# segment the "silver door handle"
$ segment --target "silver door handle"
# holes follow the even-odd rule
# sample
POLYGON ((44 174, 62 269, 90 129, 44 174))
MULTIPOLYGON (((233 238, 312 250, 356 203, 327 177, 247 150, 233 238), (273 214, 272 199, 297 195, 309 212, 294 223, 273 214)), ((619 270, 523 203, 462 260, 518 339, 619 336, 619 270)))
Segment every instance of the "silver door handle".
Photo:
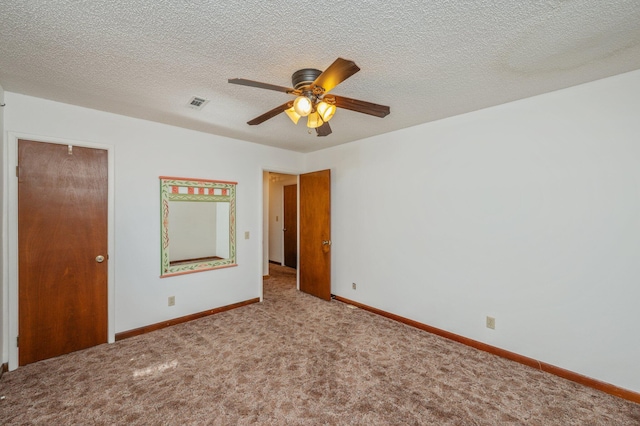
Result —
POLYGON ((329 245, 329 246, 331 245, 331 241, 329 240, 323 240, 322 243, 322 245, 329 245))
POLYGON ((105 260, 104 256, 100 255, 99 255, 95 258, 96 262, 101 263, 105 260))

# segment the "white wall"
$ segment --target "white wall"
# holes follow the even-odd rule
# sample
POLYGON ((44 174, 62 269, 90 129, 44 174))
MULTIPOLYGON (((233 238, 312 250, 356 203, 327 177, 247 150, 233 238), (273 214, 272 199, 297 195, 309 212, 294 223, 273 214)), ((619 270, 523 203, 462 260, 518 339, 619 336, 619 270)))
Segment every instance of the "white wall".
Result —
POLYGON ((596 82, 307 154, 307 171, 332 168, 332 293, 638 392, 640 388, 640 173, 640 70, 596 82), (487 314, 496 318, 496 330, 484 327, 487 314))
MULTIPOLYGON (((262 276, 261 238, 262 228, 262 170, 266 168, 300 170, 304 160, 301 154, 142 120, 97 111, 7 92, 6 96, 9 107, 5 108, 5 130, 10 133, 28 134, 35 138, 58 138, 112 145, 115 149, 115 255, 110 258, 115 264, 115 333, 261 296, 262 276), (237 267, 160 279, 160 228, 159 179, 160 175, 237 181, 237 267), (167 296, 176 296, 176 306, 167 307, 167 296), (251 239, 244 239, 244 231, 250 231, 251 239)), ((5 281, 3 291, 13 284, 5 281)))
MULTIPOLYGON (((229 258, 230 254, 230 241, 229 237, 230 223, 230 203, 218 203, 215 203, 216 209, 216 256, 223 258, 229 258)), ((236 239, 238 238, 236 229, 236 239)))
MULTIPOLYGON (((0 364, 8 361, 8 346, 5 341, 8 337, 8 289, 4 285, 0 292, 0 351, 1 359, 0 364)), ((4 169, 5 171, 4 159, 6 156, 4 122, 4 107, 0 107, 0 142, 1 146, 0 173, 0 211, 4 212, 6 190, 5 186, 4 169)), ((6 268, 7 248, 6 239, 6 215, 3 214, 0 224, 0 241, 2 241, 0 248, 0 280, 6 282, 7 271, 6 268)), ((0 105, 4 105, 4 90, 0 84, 0 105)))

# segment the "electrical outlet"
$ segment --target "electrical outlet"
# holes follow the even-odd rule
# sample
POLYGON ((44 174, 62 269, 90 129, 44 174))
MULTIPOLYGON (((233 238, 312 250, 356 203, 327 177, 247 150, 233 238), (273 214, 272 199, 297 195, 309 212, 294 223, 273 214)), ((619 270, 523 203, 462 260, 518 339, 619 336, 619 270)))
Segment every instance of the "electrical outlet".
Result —
POLYGON ((356 283, 352 283, 352 289, 355 290, 356 290, 356 283))
POLYGON ((169 296, 168 299, 168 306, 174 306, 175 304, 175 296, 169 296))
POLYGON ((487 316, 486 319, 486 327, 490 329, 495 329, 495 318, 493 317, 487 316))

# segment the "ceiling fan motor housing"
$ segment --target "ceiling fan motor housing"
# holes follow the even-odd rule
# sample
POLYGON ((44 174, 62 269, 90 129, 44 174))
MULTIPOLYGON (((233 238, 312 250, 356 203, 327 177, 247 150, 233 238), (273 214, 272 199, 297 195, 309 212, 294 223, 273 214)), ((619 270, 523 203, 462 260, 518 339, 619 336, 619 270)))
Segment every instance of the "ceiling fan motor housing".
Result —
POLYGON ((292 78, 292 83, 293 87, 297 90, 304 90, 304 88, 310 86, 322 72, 321 70, 309 68, 304 68, 306 69, 301 69, 293 73, 292 78))

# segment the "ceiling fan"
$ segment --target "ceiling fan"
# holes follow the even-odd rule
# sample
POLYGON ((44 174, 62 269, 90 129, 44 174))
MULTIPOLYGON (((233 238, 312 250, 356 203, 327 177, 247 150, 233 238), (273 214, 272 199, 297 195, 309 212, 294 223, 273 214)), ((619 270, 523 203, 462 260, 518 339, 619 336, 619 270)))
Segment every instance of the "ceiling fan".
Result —
POLYGON ((292 74, 292 88, 238 78, 227 80, 230 83, 278 91, 297 96, 294 100, 289 101, 247 122, 250 125, 256 125, 285 112, 296 125, 300 117, 307 117, 307 127, 316 129, 317 136, 328 136, 332 131, 328 122, 333 116, 337 107, 371 115, 382 118, 390 113, 390 107, 363 101, 339 96, 327 93, 361 69, 352 61, 338 58, 324 71, 310 68, 300 69, 292 74))

